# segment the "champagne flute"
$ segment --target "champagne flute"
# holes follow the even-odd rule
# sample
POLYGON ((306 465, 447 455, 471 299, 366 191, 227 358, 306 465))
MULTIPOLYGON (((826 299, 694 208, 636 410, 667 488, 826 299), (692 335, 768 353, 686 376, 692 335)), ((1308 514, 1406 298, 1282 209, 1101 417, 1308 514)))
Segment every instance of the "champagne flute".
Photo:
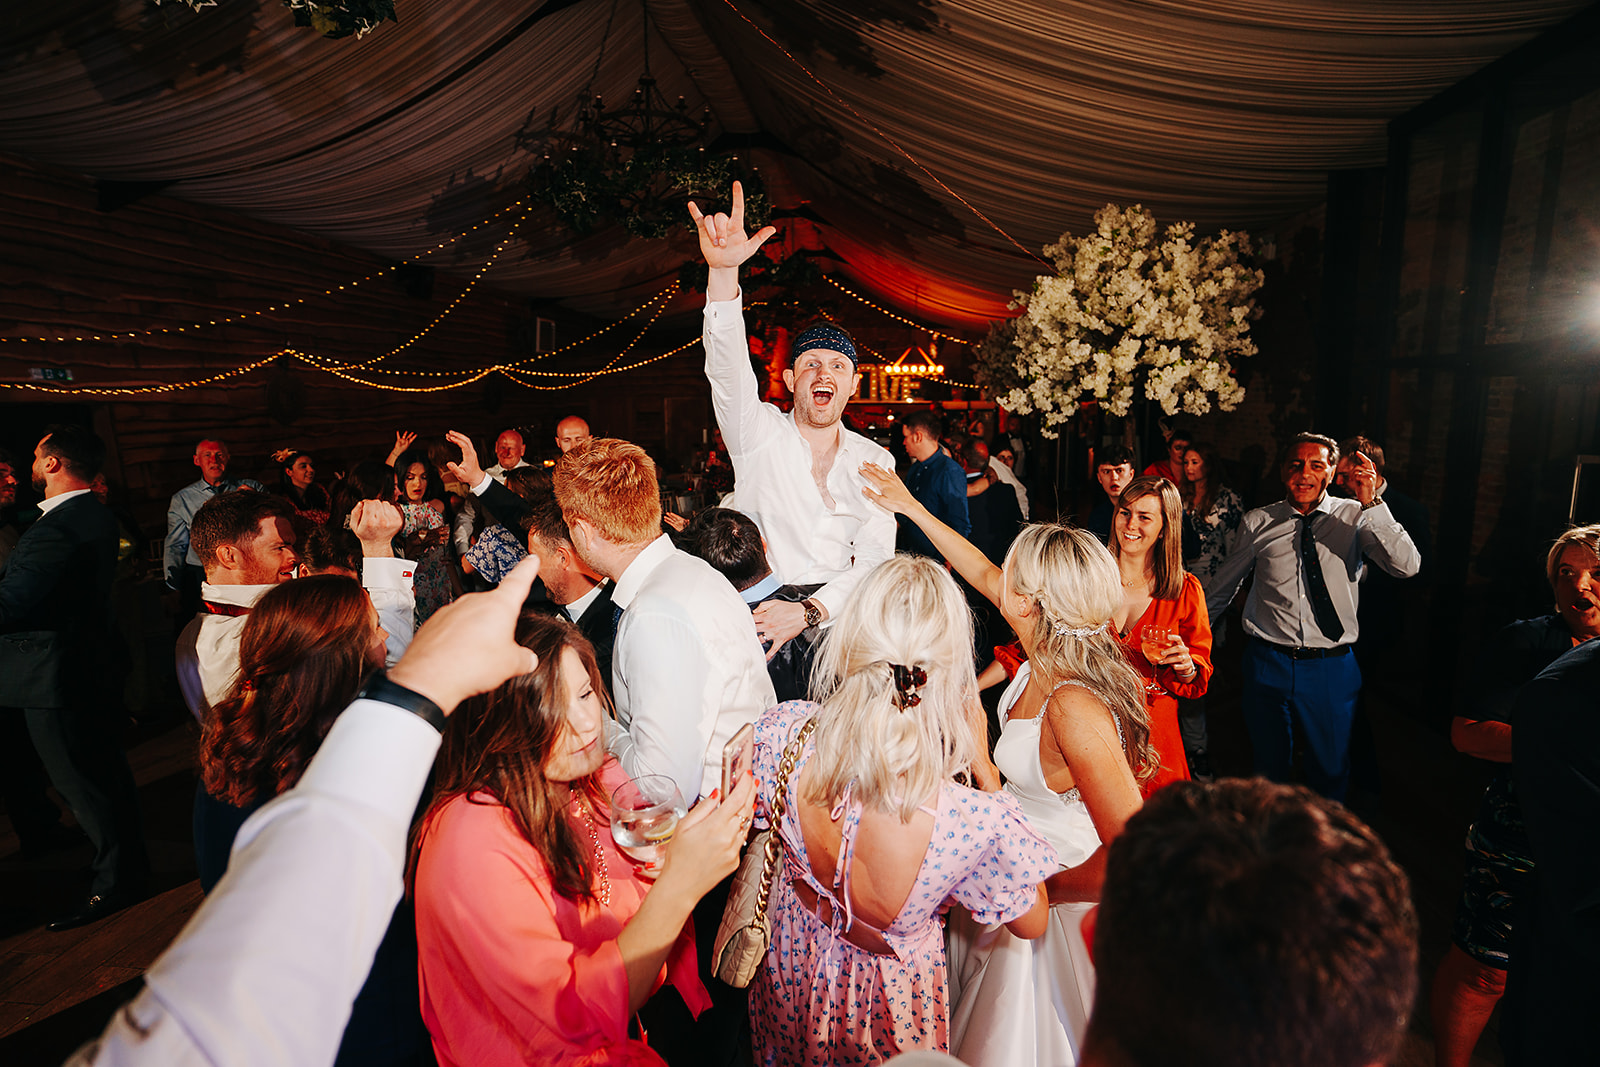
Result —
POLYGON ((640 872, 654 877, 660 870, 664 847, 673 837, 679 820, 686 813, 686 805, 673 779, 664 775, 644 775, 621 785, 611 794, 612 835, 619 848, 642 868, 640 872))

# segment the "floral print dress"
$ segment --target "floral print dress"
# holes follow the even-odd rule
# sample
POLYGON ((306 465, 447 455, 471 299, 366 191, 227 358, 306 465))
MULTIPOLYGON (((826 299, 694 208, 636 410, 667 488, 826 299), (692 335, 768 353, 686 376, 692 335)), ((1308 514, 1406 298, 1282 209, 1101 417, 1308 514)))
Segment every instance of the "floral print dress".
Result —
POLYGON ((1204 589, 1220 567, 1232 547, 1243 516, 1242 502, 1237 492, 1223 485, 1218 490, 1213 504, 1203 516, 1191 511, 1189 516, 1200 538, 1200 550, 1193 559, 1185 561, 1185 569, 1194 574, 1204 589))
MULTIPOLYGON (((432 614, 453 599, 454 595, 446 544, 438 544, 423 551, 416 563, 413 585, 415 600, 415 626, 419 629, 432 614)), ((402 540, 420 531, 425 532, 446 529, 446 521, 438 511, 424 503, 400 503, 404 523, 400 536, 402 540)))
MULTIPOLYGON (((910 1049, 948 1051, 949 1010, 943 915, 948 903, 967 908, 978 923, 1005 923, 1027 913, 1035 903, 1038 884, 1057 868, 1055 850, 1029 826, 1015 798, 944 783, 930 809, 935 823, 919 876, 897 918, 880 934, 895 953, 881 956, 856 947, 841 936, 851 920, 847 888, 862 805, 847 794, 837 810, 843 824, 836 886, 823 885, 809 867, 798 815, 798 783, 814 747, 807 742, 788 781, 782 825, 783 867, 770 901, 771 943, 762 967, 750 989, 749 1005, 756 1062, 766 1065, 876 1065, 910 1049), (825 923, 801 902, 792 882, 802 880, 831 905, 831 922, 825 923)), ((783 749, 820 706, 797 700, 768 710, 757 724, 755 773, 760 784, 756 820, 768 821, 783 749)))

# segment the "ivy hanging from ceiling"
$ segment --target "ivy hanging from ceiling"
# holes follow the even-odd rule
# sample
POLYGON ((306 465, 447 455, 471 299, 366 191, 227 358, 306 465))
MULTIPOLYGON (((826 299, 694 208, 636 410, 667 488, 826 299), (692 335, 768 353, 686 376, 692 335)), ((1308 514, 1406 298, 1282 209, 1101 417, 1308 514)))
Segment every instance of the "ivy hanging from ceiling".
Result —
MULTIPOLYGON (((295 25, 310 28, 327 38, 336 39, 351 36, 362 38, 384 21, 398 21, 393 0, 282 0, 284 6, 292 11, 295 25)), ((158 5, 165 3, 181 3, 196 11, 216 6, 217 0, 153 0, 158 5)))

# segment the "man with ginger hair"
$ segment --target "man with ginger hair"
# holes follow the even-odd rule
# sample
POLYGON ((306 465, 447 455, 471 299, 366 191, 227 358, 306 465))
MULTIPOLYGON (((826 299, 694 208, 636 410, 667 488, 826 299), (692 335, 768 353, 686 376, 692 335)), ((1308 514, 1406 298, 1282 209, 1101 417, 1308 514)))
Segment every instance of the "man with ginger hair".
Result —
POLYGON ((704 561, 679 550, 660 529, 662 514, 655 463, 637 445, 603 437, 565 454, 554 469, 554 490, 578 557, 595 572, 613 580, 612 600, 620 614, 613 652, 612 680, 618 725, 613 723, 606 745, 630 775, 664 774, 674 779, 688 804, 719 784, 722 749, 736 732, 776 702, 762 649, 753 629, 749 608, 727 580, 704 561))

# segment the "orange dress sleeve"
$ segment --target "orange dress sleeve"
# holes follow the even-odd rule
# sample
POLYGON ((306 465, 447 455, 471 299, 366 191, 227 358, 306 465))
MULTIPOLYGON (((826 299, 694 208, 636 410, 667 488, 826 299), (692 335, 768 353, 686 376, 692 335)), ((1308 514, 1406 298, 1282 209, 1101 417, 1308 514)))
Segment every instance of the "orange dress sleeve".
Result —
POLYGON ((1168 666, 1154 667, 1145 662, 1145 668, 1141 671, 1177 697, 1184 699, 1197 699, 1206 693, 1213 668, 1211 658, 1212 636, 1204 592, 1194 575, 1186 573, 1180 596, 1175 600, 1156 600, 1151 622, 1158 626, 1177 631, 1188 648, 1196 669, 1195 677, 1187 682, 1180 680, 1176 668, 1168 666))

